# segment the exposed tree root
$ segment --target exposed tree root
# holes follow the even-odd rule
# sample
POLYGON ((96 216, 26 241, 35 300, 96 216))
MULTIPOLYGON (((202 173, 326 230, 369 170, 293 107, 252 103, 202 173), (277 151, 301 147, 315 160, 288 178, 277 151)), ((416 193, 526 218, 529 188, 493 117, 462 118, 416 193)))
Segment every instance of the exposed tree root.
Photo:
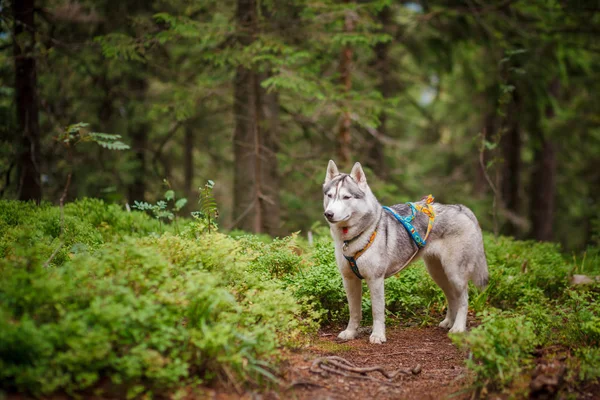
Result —
POLYGON ((401 375, 418 375, 421 371, 421 366, 418 364, 411 369, 399 369, 392 372, 387 372, 382 366, 362 367, 358 367, 345 359, 337 356, 331 356, 327 357, 321 357, 314 360, 310 368, 310 372, 318 374, 326 378, 330 372, 331 373, 350 378, 375 381, 384 384, 394 386, 399 386, 391 381, 401 375), (378 379, 366 374, 370 372, 378 372, 388 380, 378 379))

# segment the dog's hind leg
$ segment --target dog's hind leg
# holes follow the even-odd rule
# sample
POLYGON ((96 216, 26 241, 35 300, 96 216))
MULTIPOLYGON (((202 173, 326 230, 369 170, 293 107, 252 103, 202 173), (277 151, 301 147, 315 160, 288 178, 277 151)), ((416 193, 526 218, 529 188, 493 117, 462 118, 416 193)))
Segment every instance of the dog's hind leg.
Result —
POLYGON ((468 291, 466 283, 461 287, 463 288, 457 290, 458 294, 455 300, 455 306, 456 314, 454 322, 449 332, 451 333, 466 332, 466 326, 468 310, 468 291))
POLYGON ((362 317, 362 306, 361 302, 362 296, 362 282, 358 278, 350 277, 343 277, 343 282, 347 297, 349 308, 350 318, 346 330, 342 331, 338 336, 339 339, 346 340, 350 340, 356 338, 362 317))
POLYGON ((443 328, 448 329, 452 327, 454 323, 456 315, 457 305, 456 296, 454 290, 452 290, 452 286, 447 277, 441 262, 437 256, 429 255, 423 258, 425 262, 428 272, 435 282, 444 292, 448 305, 445 319, 438 325, 443 328))
POLYGON ((452 333, 465 332, 468 312, 468 281, 469 277, 468 266, 455 260, 450 259, 443 264, 452 296, 449 300, 449 306, 454 316, 454 320, 450 332, 452 333))

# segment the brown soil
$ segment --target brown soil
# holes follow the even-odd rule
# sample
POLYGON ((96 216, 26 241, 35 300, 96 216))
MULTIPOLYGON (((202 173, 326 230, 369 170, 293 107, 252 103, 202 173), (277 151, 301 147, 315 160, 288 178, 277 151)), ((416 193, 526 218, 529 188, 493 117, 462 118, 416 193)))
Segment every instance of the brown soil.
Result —
MULTIPOLYGON (((468 384, 467 373, 464 363, 465 354, 460 351, 451 343, 446 330, 439 328, 410 328, 392 327, 387 329, 387 342, 382 345, 373 345, 368 343, 368 333, 364 333, 356 340, 345 342, 336 341, 337 330, 322 332, 314 345, 298 354, 291 354, 288 359, 284 377, 291 387, 282 398, 311 399, 364 399, 368 398, 387 399, 443 399, 462 390, 468 384), (333 355, 342 357, 358 367, 380 366, 390 372, 400 369, 409 370, 419 364, 422 371, 416 375, 402 375, 388 383, 378 382, 331 374, 325 377, 310 371, 313 361, 320 357, 333 355)), ((380 380, 389 381, 377 372, 372 372, 367 375, 380 380)), ((464 393, 452 397, 458 399, 470 396, 464 393)))

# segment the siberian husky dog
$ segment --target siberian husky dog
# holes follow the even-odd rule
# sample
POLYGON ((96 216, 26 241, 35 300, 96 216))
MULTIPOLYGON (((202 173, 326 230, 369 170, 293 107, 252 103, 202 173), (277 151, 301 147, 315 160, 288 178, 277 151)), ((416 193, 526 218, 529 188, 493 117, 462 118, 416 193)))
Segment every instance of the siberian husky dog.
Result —
POLYGON ((422 200, 414 203, 398 204, 384 210, 370 189, 360 163, 356 163, 349 174, 340 173, 335 163, 330 160, 323 187, 324 197, 324 215, 330 226, 330 231, 335 243, 335 254, 338 268, 342 276, 349 306, 350 318, 346 329, 338 335, 338 339, 347 340, 356 338, 362 317, 361 301, 362 293, 361 277, 365 279, 369 289, 372 303, 373 325, 370 343, 379 344, 386 342, 385 317, 384 279, 394 275, 415 259, 422 257, 429 273, 443 291, 448 302, 445 319, 438 325, 453 332, 464 332, 466 328, 468 305, 468 282, 470 278, 479 288, 485 288, 488 281, 488 270, 480 227, 474 213, 463 205, 443 205, 422 200), (408 232, 411 227, 424 238, 430 221, 434 223, 423 247, 417 246, 417 240, 408 232), (411 226, 406 227, 397 219, 415 214, 411 226), (424 207, 432 213, 423 212, 424 207))

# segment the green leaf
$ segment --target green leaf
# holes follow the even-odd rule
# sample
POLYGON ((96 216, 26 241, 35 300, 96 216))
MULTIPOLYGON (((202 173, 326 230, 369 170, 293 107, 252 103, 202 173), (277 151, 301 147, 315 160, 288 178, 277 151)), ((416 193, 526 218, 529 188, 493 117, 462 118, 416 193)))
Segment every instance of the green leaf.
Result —
POLYGON ((484 143, 485 147, 489 150, 492 150, 496 148, 498 144, 498 143, 487 141, 489 140, 485 140, 484 143))
POLYGON ((188 202, 187 198, 181 198, 177 200, 174 207, 176 211, 178 211, 182 209, 187 203, 188 202))
POLYGON ((164 197, 167 201, 173 200, 175 197, 175 192, 172 190, 167 190, 169 191, 165 192, 164 197))

